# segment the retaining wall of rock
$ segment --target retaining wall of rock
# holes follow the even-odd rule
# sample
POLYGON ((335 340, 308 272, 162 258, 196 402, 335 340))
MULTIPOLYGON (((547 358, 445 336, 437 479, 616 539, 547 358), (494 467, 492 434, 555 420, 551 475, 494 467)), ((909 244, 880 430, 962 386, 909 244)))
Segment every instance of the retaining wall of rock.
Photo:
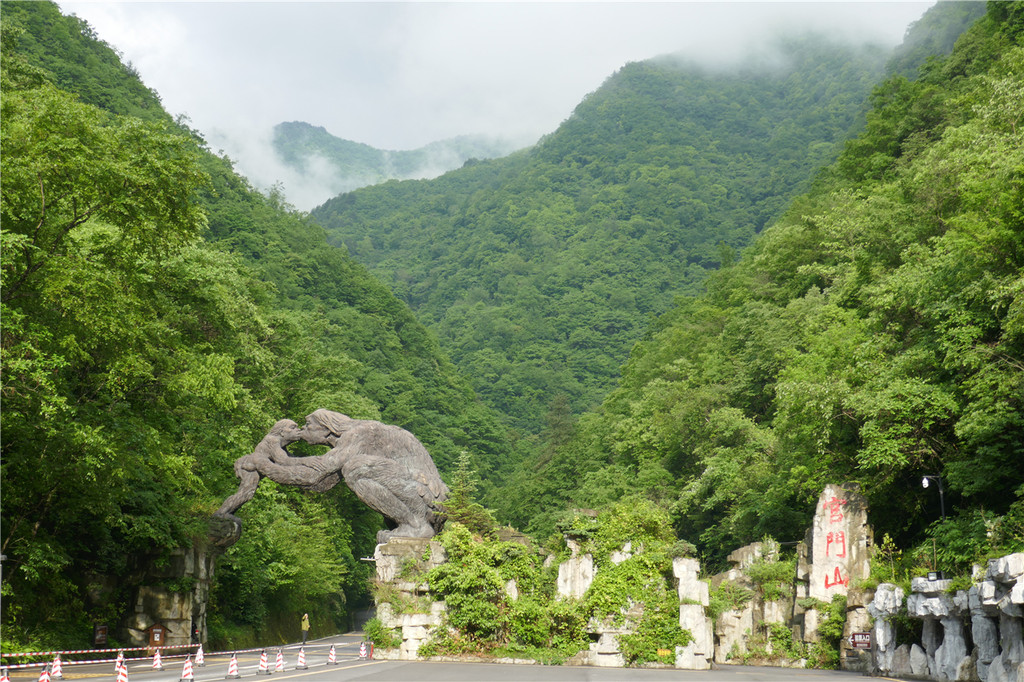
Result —
POLYGON ((914 578, 909 596, 898 585, 880 584, 868 609, 873 618, 873 673, 942 681, 973 682, 1024 682, 1024 552, 991 560, 984 573, 978 572, 976 583, 967 590, 950 591, 951 581, 914 578), (902 615, 923 621, 920 641, 898 642, 896 619, 902 615))

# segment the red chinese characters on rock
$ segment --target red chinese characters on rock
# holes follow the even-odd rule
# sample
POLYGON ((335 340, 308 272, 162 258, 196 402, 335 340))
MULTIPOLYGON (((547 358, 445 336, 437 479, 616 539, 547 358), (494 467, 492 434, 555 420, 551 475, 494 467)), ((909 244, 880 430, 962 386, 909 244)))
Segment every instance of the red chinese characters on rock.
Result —
POLYGON ((844 521, 844 516, 842 512, 842 506, 847 505, 847 500, 838 498, 833 496, 831 500, 825 502, 823 508, 827 509, 830 515, 829 522, 832 523, 838 523, 844 521))
MULTIPOLYGON (((830 531, 826 537, 825 556, 846 559, 846 542, 845 531, 830 531)), ((823 509, 827 510, 829 514, 828 522, 833 524, 844 522, 843 507, 848 501, 834 496, 823 504, 823 509)), ((849 576, 844 576, 839 566, 836 566, 831 576, 826 573, 824 580, 825 589, 830 589, 841 586, 847 586, 849 582, 849 576)))
POLYGON ((830 589, 839 586, 847 586, 849 582, 849 577, 841 574, 840 567, 836 566, 831 581, 827 573, 825 576, 825 588, 830 589))
POLYGON ((833 556, 837 558, 846 558, 846 552, 845 531, 836 531, 827 533, 826 542, 826 556, 833 556))

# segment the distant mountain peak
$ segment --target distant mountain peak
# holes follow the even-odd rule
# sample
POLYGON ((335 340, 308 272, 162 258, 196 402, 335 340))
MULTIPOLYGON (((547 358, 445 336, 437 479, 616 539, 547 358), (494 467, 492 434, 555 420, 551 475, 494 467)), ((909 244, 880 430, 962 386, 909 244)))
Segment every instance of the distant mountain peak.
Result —
POLYGON ((394 179, 420 179, 436 177, 446 172, 460 167, 471 159, 486 159, 502 157, 516 150, 520 146, 510 140, 480 135, 463 135, 433 142, 414 150, 385 150, 335 136, 323 127, 300 121, 278 123, 274 128, 272 144, 278 159, 302 178, 313 179, 326 189, 324 199, 360 188, 394 179))

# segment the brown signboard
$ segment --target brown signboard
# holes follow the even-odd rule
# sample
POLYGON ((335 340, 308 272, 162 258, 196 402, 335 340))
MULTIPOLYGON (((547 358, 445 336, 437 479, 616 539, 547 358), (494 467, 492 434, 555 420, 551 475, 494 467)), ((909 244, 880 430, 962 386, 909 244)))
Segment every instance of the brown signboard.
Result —
POLYGON ((861 632, 857 633, 852 633, 849 639, 850 646, 855 649, 871 649, 871 636, 870 632, 861 632))

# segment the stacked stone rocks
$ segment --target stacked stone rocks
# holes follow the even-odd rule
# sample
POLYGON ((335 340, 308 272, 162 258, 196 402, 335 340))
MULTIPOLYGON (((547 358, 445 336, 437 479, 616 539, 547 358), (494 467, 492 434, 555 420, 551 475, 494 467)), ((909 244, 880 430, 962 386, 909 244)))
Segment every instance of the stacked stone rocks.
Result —
POLYGON ((779 544, 756 542, 733 551, 727 558, 730 564, 730 569, 711 578, 711 585, 717 589, 727 581, 756 595, 752 599, 739 608, 726 610, 719 615, 714 624, 713 660, 717 663, 737 663, 749 653, 748 644, 751 636, 771 623, 785 622, 788 610, 784 603, 764 600, 757 596, 753 583, 743 571, 760 559, 773 560, 778 557, 779 544))
POLYGON ((709 587, 708 583, 698 579, 700 568, 699 560, 691 558, 674 558, 673 563, 673 574, 678 583, 678 594, 680 602, 680 627, 691 633, 693 640, 684 647, 676 647, 675 667, 681 669, 702 670, 709 669, 714 655, 714 636, 711 620, 707 617, 705 609, 709 604, 709 587))
POLYGON ((906 601, 907 615, 923 620, 921 643, 896 643, 893 619, 901 610, 904 595, 902 589, 890 584, 880 585, 868 610, 874 618, 874 670, 880 673, 925 678, 943 681, 1024 682, 1024 552, 991 560, 980 581, 967 590, 950 593, 951 581, 915 578, 906 601))
POLYGON ((972 635, 977 651, 977 676, 984 682, 1004 682, 1009 681, 1024 682, 1024 580, 1024 553, 1017 553, 990 561, 982 581, 968 590, 967 599, 972 635))
POLYGON ((205 543, 198 542, 191 547, 172 550, 170 560, 166 564, 150 566, 147 574, 153 584, 141 585, 136 592, 133 611, 125 624, 127 640, 138 647, 149 644, 149 628, 158 623, 166 628, 166 646, 190 644, 193 625, 199 629, 201 641, 205 641, 206 610, 216 555, 220 550, 205 543), (188 591, 173 591, 165 585, 169 580, 191 586, 188 591))
MULTIPOLYGON (((677 558, 673 560, 673 572, 680 601, 680 626, 691 633, 693 641, 685 647, 675 647, 675 668, 702 670, 710 668, 714 650, 714 639, 710 620, 704 612, 709 600, 708 584, 698 579, 700 565, 697 559, 677 558)), ((632 604, 624 614, 624 622, 617 625, 611 617, 602 622, 593 621, 588 624, 588 630, 594 640, 585 651, 579 653, 570 660, 570 664, 600 667, 624 667, 626 662, 620 643, 620 637, 634 633, 633 624, 640 621, 643 611, 642 605, 632 604)), ((567 536, 566 541, 572 555, 559 565, 557 589, 560 598, 580 598, 586 593, 594 579, 596 571, 593 558, 589 553, 581 553, 579 543, 567 536)), ((620 550, 612 553, 611 561, 617 564, 633 556, 635 550, 630 542, 620 550)))
MULTIPOLYGON (((403 567, 411 563, 417 564, 420 577, 446 560, 445 550, 438 542, 428 539, 401 537, 393 537, 385 544, 378 545, 375 550, 376 575, 378 583, 388 583, 399 592, 399 601, 415 603, 429 594, 429 586, 421 580, 403 579, 403 567)), ((378 649, 375 653, 375 658, 402 660, 416 660, 419 648, 429 637, 432 629, 441 624, 446 608, 443 601, 429 601, 429 610, 421 612, 396 613, 390 603, 377 604, 377 616, 385 627, 401 631, 402 644, 396 649, 378 649)))

